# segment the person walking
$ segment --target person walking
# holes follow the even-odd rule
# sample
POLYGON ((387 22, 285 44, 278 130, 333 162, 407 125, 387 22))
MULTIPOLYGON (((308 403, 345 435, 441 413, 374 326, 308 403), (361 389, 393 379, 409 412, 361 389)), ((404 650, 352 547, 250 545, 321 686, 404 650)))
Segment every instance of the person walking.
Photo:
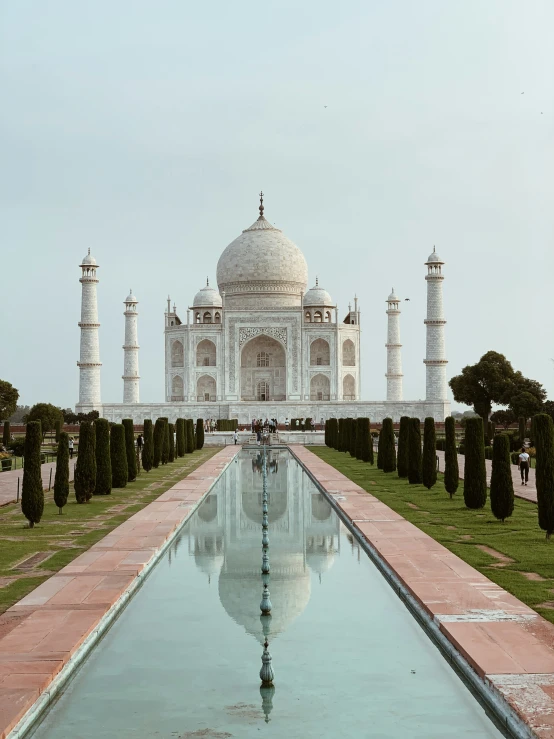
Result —
POLYGON ((136 443, 138 448, 139 452, 142 452, 143 442, 143 438, 142 434, 139 433, 136 443))
POLYGON ((70 459, 74 458, 73 457, 74 447, 74 441, 72 437, 70 437, 69 440, 69 449, 70 459))
POLYGON ((233 434, 234 445, 235 444, 236 446, 238 439, 238 434, 236 430, 235 430, 233 434))
POLYGON ((527 485, 528 483, 529 472, 530 462, 530 455, 526 452, 523 446, 519 455, 518 462, 519 467, 521 476, 521 484, 527 485))

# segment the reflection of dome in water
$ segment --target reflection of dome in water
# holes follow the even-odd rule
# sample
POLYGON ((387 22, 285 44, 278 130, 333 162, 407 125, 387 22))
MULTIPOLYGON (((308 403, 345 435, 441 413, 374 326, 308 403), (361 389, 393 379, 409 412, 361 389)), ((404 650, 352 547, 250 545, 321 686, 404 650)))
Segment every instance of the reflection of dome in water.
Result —
POLYGON ((324 521, 330 517, 332 510, 331 506, 323 494, 319 493, 311 494, 311 509, 313 517, 320 521, 324 521))
MULTIPOLYGON (((219 594, 220 600, 228 615, 262 644, 264 639, 261 622, 259 605, 263 589, 260 570, 261 562, 261 550, 258 564, 254 560, 254 551, 250 547, 237 557, 227 557, 226 564, 219 577, 219 594)), ((269 636, 270 641, 288 628, 307 606, 310 596, 310 573, 305 567, 302 553, 272 553, 270 548, 271 575, 269 583, 270 597, 273 607, 271 617, 269 636)))
POLYGON ((324 536, 318 535, 316 536, 308 536, 306 542, 306 560, 309 566, 312 571, 321 575, 332 567, 334 563, 336 550, 335 545, 334 536, 324 536))
POLYGON ((211 494, 206 499, 201 505, 198 510, 198 517, 205 522, 209 522, 214 520, 217 515, 217 495, 211 494))
MULTIPOLYGON (((242 493, 242 509, 245 515, 254 523, 261 525, 262 515, 263 495, 261 491, 247 491, 242 493)), ((288 503, 286 490, 277 492, 269 492, 268 519, 270 525, 282 517, 286 511, 288 503)))
POLYGON ((210 577, 218 575, 224 563, 223 546, 223 538, 220 536, 216 536, 208 534, 195 537, 194 548, 194 556, 195 562, 199 570, 210 577))

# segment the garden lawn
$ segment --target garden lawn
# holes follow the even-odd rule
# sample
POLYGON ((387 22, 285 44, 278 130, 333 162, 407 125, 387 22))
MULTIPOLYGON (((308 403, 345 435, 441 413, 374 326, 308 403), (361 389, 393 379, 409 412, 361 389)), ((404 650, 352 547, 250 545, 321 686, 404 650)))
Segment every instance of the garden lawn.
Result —
POLYGON ((548 544, 545 539, 545 532, 538 527, 537 504, 516 498, 513 516, 502 523, 491 514, 489 497, 483 510, 469 510, 463 504, 463 480, 452 500, 444 488, 441 473, 435 486, 430 491, 421 485, 410 485, 407 480, 398 478, 397 473, 384 473, 375 467, 350 457, 349 453, 341 453, 326 447, 308 447, 312 452, 335 468, 496 583, 535 610, 554 624, 554 539, 548 544), (489 547, 496 555, 483 551, 480 546, 489 547))
POLYGON ((28 524, 22 513, 20 504, 11 504, 0 508, 0 614, 49 577, 66 565, 135 513, 143 508, 219 451, 218 447, 209 447, 194 452, 149 472, 142 470, 137 479, 122 489, 113 489, 110 496, 94 496, 88 504, 77 504, 72 483, 68 501, 61 516, 53 501, 53 493, 45 492, 45 507, 41 522, 32 529, 28 529, 28 524), (28 566, 24 563, 34 554, 47 554, 47 559, 28 566))

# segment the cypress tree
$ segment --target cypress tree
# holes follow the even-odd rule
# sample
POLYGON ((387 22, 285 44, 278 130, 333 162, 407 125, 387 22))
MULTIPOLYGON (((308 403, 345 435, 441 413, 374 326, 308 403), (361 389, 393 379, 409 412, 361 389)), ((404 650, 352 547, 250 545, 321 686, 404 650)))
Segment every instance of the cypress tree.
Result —
POLYGON ((490 421, 488 423, 488 434, 491 446, 493 442, 495 435, 495 426, 494 422, 490 421))
POLYGON ((173 423, 169 423, 169 462, 173 462, 175 459, 175 427, 173 423))
POLYGON ((480 509, 485 505, 487 497, 486 471, 484 447, 483 420, 480 416, 466 419, 465 434, 464 493, 464 501, 467 508, 474 509, 480 509))
POLYGON ((115 488, 122 488, 126 487, 128 479, 128 469, 126 449, 126 433, 123 424, 113 424, 110 429, 110 446, 112 477, 112 486, 115 488))
POLYGON ((96 484, 96 455, 95 451, 96 443, 96 437, 93 423, 84 420, 80 425, 78 453, 74 476, 74 486, 77 503, 84 503, 89 501, 94 493, 96 484))
POLYGON ((324 441, 326 446, 328 447, 330 446, 329 441, 329 421, 328 418, 325 422, 324 433, 324 441))
POLYGON ((184 457, 186 452, 185 427, 185 422, 183 418, 178 418, 175 425, 176 435, 176 453, 177 457, 184 457))
POLYGON ((381 469, 386 473, 394 472, 396 469, 396 456, 395 439, 393 422, 391 418, 385 418, 382 425, 381 434, 383 436, 381 457, 382 465, 381 469))
POLYGON ((546 531, 546 539, 549 540, 554 530, 554 425, 551 417, 547 414, 538 414, 533 417, 532 430, 536 451, 536 464, 535 477, 537 493, 538 520, 540 528, 546 531))
POLYGON ((143 445, 142 456, 142 467, 148 472, 152 469, 153 463, 153 434, 152 419, 145 419, 144 422, 143 445))
POLYGON ((523 445, 524 440, 526 435, 526 420, 523 416, 518 418, 519 432, 519 436, 521 445, 523 445))
POLYGON ((344 431, 343 446, 343 450, 345 453, 349 452, 350 448, 352 428, 353 419, 349 417, 349 418, 344 419, 344 431))
POLYGON ((122 424, 125 430, 126 457, 128 469, 128 476, 127 481, 131 482, 135 480, 137 476, 137 469, 135 452, 134 424, 132 419, 123 419, 122 424))
POLYGON ((397 459, 397 465, 398 475, 400 478, 404 478, 408 477, 409 453, 409 436, 410 418, 404 415, 400 420, 397 459))
POLYGON ((29 522, 29 529, 40 522, 44 507, 44 497, 41 472, 41 452, 42 434, 40 421, 27 422, 26 429, 24 455, 24 464, 22 490, 21 505, 22 512, 29 522))
POLYGON ((356 433, 355 456, 357 459, 362 460, 363 454, 364 443, 365 425, 364 421, 368 420, 361 417, 356 419, 356 433))
POLYGON ((168 464, 169 458, 169 425, 167 417, 162 417, 163 425, 162 441, 161 458, 162 465, 168 464))
POLYGON ((353 417, 352 421, 351 428, 349 452, 351 457, 354 458, 356 457, 356 448, 357 426, 357 419, 353 417))
POLYGON ((383 452, 383 427, 381 427, 381 432, 380 430, 378 438, 377 461, 377 469, 383 469, 383 464, 382 460, 383 452))
POLYGON ((153 467, 158 469, 161 459, 164 430, 164 421, 162 418, 158 418, 155 423, 153 434, 153 467))
POLYGON ((436 459, 436 438, 435 423, 433 417, 426 417, 424 424, 423 451, 422 462, 422 479, 423 485, 429 489, 435 485, 437 480, 436 459))
POLYGON ((370 422, 369 418, 365 417, 357 420, 357 439, 361 437, 360 452, 360 459, 367 463, 373 464, 372 441, 370 430, 370 422))
POLYGON ((336 418, 330 418, 329 421, 329 444, 330 448, 336 449, 337 438, 338 432, 338 422, 336 418))
POLYGON ((196 448, 199 450, 203 448, 204 444, 205 437, 204 430, 204 423, 203 419, 199 418, 196 422, 196 448))
POLYGON ((59 436, 58 443, 58 450, 56 460, 56 466, 54 486, 54 501, 59 510, 59 514, 62 514, 62 510, 67 502, 69 493, 69 437, 67 433, 62 431, 59 436))
POLYGON ((445 488, 451 498, 458 488, 459 482, 459 471, 456 443, 455 420, 451 415, 445 419, 445 459, 444 482, 445 488))
POLYGON ((109 422, 105 419, 100 418, 95 421, 94 425, 96 440, 96 449, 95 453, 96 459, 96 484, 94 492, 95 495, 107 495, 111 493, 112 481, 111 461, 110 452, 110 429, 109 422))
POLYGON ((59 441, 61 431, 62 427, 62 420, 58 419, 56 419, 54 424, 55 428, 55 440, 57 444, 59 441))
POLYGON ((3 428, 3 443, 4 447, 8 446, 11 440, 10 422, 8 421, 4 421, 3 428))
POLYGON ((408 479, 410 484, 421 484, 422 480, 422 461, 421 438, 420 418, 409 418, 408 457, 408 479))
POLYGON ((492 468, 490 486, 490 499, 492 512, 496 518, 504 522, 504 520, 512 515, 514 507, 514 498, 513 481, 511 471, 510 446, 509 437, 505 434, 500 434, 494 437, 493 446, 492 468))
POLYGON ((338 451, 343 452, 345 451, 345 418, 338 418, 338 451))
POLYGON ((186 453, 193 453, 195 450, 194 427, 194 421, 191 419, 186 419, 185 423, 186 441, 186 453))

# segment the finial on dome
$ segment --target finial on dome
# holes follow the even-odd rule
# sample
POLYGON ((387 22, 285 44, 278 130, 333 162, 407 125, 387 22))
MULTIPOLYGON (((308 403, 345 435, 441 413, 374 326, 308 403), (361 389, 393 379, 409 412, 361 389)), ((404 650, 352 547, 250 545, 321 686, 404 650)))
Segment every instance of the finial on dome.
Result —
POLYGON ((206 281, 206 287, 209 287, 209 279, 207 276, 206 281))
POLYGON ((433 253, 437 252, 436 251, 435 244, 433 247, 433 253))
POLYGON ((263 202, 263 191, 261 191, 260 194, 260 207, 259 205, 260 218, 264 217, 263 216, 264 209, 263 202))
POLYGON ((318 278, 316 275, 316 287, 318 287, 318 278))
POLYGON ((90 257, 90 246, 88 249, 88 254, 90 257))

